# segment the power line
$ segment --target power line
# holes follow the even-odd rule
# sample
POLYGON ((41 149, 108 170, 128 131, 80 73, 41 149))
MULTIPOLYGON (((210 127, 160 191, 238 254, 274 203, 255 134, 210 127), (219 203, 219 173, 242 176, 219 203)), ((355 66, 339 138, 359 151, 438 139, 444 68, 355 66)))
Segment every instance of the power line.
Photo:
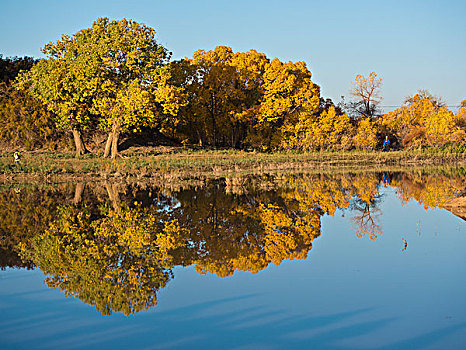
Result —
MULTIPOLYGON (((381 106, 379 107, 386 108, 398 108, 406 106, 404 105, 396 105, 394 106, 381 106)), ((463 106, 460 105, 448 105, 443 107, 454 108, 458 108, 463 106)))

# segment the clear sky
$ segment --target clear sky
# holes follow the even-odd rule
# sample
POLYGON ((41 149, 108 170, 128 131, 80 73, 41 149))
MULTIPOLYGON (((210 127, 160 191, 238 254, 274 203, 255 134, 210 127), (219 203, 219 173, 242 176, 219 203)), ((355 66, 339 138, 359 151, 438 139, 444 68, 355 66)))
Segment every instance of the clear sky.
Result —
POLYGON ((342 95, 347 96, 351 84, 357 74, 367 75, 373 70, 383 79, 382 96, 384 106, 399 106, 407 95, 411 95, 419 89, 427 89, 435 95, 439 95, 450 105, 458 105, 466 96, 466 0, 387 1, 327 0, 228 0, 162 0, 0 0, 0 53, 4 56, 24 56, 43 57, 40 50, 47 42, 59 39, 62 34, 71 34, 88 27, 99 17, 134 19, 156 29, 159 42, 173 52, 174 58, 189 57, 198 49, 211 49, 219 45, 227 45, 238 51, 254 49, 285 61, 305 61, 313 74, 313 81, 320 85, 322 97, 330 97, 337 103, 342 95))

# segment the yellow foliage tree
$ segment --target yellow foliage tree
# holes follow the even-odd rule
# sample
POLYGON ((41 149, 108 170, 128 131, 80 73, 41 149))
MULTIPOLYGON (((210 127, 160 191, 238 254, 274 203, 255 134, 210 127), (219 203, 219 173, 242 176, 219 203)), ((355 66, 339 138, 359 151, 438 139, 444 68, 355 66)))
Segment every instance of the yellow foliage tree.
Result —
POLYGON ((445 107, 439 99, 433 96, 426 91, 420 90, 417 94, 406 99, 405 105, 397 109, 382 116, 378 122, 382 126, 386 128, 403 146, 411 148, 425 146, 441 146, 451 143, 466 143, 465 132, 460 128, 461 120, 445 107))
POLYGON ((51 148, 57 145, 63 135, 59 132, 55 126, 54 115, 46 110, 41 102, 31 97, 26 93, 13 88, 10 84, 0 82, 0 141, 5 145, 12 147, 23 147, 30 150, 36 147, 45 146, 51 146, 51 148))
POLYGON ((288 62, 284 63, 275 58, 266 67, 263 78, 262 93, 256 129, 260 137, 260 146, 265 149, 270 148, 277 148, 283 141, 286 145, 289 139, 293 139, 300 128, 299 123, 300 117, 318 114, 320 102, 320 87, 311 81, 312 75, 304 62, 288 62), (297 131, 295 127, 298 123, 297 131))
POLYGON ((454 135, 458 138, 462 140, 461 143, 464 144, 466 143, 466 100, 464 100, 460 103, 460 107, 455 117, 455 124, 459 127, 460 131, 459 130, 458 135, 454 135))
POLYGON ((445 108, 441 108, 435 113, 433 113, 425 120, 426 138, 428 144, 434 146, 442 146, 451 141, 453 141, 453 135, 461 130, 455 126, 455 117, 453 113, 445 108))
POLYGON ((377 130, 375 124, 367 118, 363 119, 359 120, 356 131, 356 133, 353 138, 353 143, 356 148, 362 150, 372 150, 376 148, 377 142, 377 130))
POLYGON ((111 21, 107 18, 98 18, 90 28, 84 29, 70 36, 65 35, 55 43, 49 43, 41 50, 48 58, 42 60, 28 72, 20 77, 18 86, 27 89, 35 96, 41 99, 58 116, 57 125, 63 128, 72 130, 75 138, 77 154, 82 154, 85 150, 80 133, 93 124, 99 124, 109 135, 103 156, 108 156, 111 150, 112 159, 117 155, 118 138, 121 132, 136 131, 144 126, 158 127, 169 116, 173 117, 177 114, 178 108, 185 103, 182 89, 170 84, 171 75, 168 64, 170 53, 155 41, 155 30, 142 24, 129 20, 111 21))
POLYGON ((285 148, 310 149, 347 149, 351 147, 351 138, 353 133, 353 129, 349 117, 345 114, 338 114, 334 106, 332 106, 327 110, 322 111, 319 115, 312 114, 307 111, 300 113, 298 121, 293 125, 289 125, 287 129, 288 138, 283 141, 282 146, 285 148))
POLYGON ((318 113, 320 98, 320 88, 311 81, 311 74, 304 62, 292 62, 284 63, 277 59, 270 61, 264 54, 251 50, 247 52, 234 52, 230 47, 220 46, 210 51, 200 50, 194 53, 193 58, 178 62, 176 70, 180 76, 185 75, 184 79, 180 79, 179 84, 185 86, 189 94, 190 104, 184 111, 185 121, 185 131, 190 139, 197 138, 201 143, 206 141, 213 145, 221 144, 236 147, 246 144, 259 149, 278 148, 283 137, 287 138, 288 131, 298 120, 300 112, 306 109, 309 113, 318 113))
POLYGON ((257 89, 261 81, 261 76, 265 65, 268 61, 265 55, 252 50, 245 53, 234 53, 230 47, 219 46, 209 51, 199 50, 195 52, 192 59, 186 59, 178 64, 178 66, 186 66, 183 71, 185 75, 186 87, 190 97, 190 104, 185 111, 186 124, 188 125, 187 132, 191 138, 197 137, 200 143, 206 142, 213 145, 222 144, 228 144, 234 147, 244 138, 244 129, 254 114, 252 111, 258 100, 257 89))

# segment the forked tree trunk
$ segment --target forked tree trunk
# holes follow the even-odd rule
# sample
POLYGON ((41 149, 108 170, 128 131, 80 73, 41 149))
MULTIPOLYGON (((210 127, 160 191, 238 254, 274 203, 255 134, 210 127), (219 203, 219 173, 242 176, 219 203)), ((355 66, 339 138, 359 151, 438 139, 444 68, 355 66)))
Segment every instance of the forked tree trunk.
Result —
POLYGON ((78 157, 88 152, 83 142, 81 132, 77 129, 72 129, 73 136, 75 144, 76 150, 76 157, 78 157))
POLYGON ((118 124, 113 124, 112 129, 109 133, 106 144, 104 152, 104 158, 107 158, 110 154, 112 159, 116 158, 119 155, 118 152, 119 130, 118 124))

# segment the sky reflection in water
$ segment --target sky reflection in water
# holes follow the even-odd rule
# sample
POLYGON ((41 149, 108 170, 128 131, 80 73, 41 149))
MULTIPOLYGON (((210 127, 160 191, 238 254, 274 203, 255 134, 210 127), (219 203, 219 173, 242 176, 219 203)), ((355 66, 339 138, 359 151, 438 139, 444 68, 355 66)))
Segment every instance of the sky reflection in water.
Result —
MULTIPOLYGON (((438 348, 461 349, 466 345, 466 279, 464 274, 466 237, 466 222, 445 209, 437 208, 464 190, 464 178, 451 176, 423 176, 390 173, 392 187, 382 185, 382 173, 366 176, 354 175, 348 180, 313 177, 279 180, 267 178, 268 185, 264 186, 264 178, 256 182, 244 179, 241 186, 210 185, 196 192, 191 189, 163 190, 154 188, 136 191, 120 190, 119 202, 133 203, 135 199, 148 206, 155 194, 167 204, 173 196, 173 213, 182 225, 190 229, 189 233, 196 250, 183 248, 177 253, 171 253, 173 277, 157 290, 157 305, 127 317, 113 309, 111 316, 105 316, 77 298, 65 298, 63 293, 44 284, 44 276, 39 269, 29 270, 9 267, 0 272, 0 322, 2 329, 0 344, 3 348, 170 348, 388 348, 438 348), (207 210, 198 218, 187 207, 200 201, 217 204, 218 233, 224 234, 235 231, 221 225, 238 225, 244 236, 248 229, 271 225, 269 216, 256 210, 261 204, 274 209, 276 215, 286 213, 295 222, 301 217, 313 218, 310 211, 296 203, 300 193, 309 210, 311 203, 320 214, 320 235, 316 234, 306 259, 283 259, 277 266, 269 260, 277 259, 267 252, 267 229, 254 239, 261 240, 261 251, 268 267, 258 269, 249 263, 236 264, 240 269, 232 272, 221 265, 229 262, 218 254, 227 250, 232 257, 244 251, 231 245, 238 237, 231 241, 223 240, 223 246, 214 252, 206 227, 198 223, 202 216, 209 225, 212 221, 207 210), (334 211, 330 202, 318 205, 315 198, 328 198, 321 193, 330 193, 317 185, 333 182, 348 189, 349 202, 333 191, 333 203, 345 203, 334 211), (357 224, 365 210, 364 202, 374 216, 373 231, 360 229, 357 224), (238 213, 238 208, 264 214, 259 220, 249 212, 252 221, 244 220, 244 214, 227 218, 228 213, 238 213), (203 274, 196 272, 200 270, 220 271, 203 274), (355 194, 364 200, 356 203, 355 194), (408 243, 405 251, 403 239, 408 243)), ((73 186, 58 191, 69 191, 68 195, 53 194, 62 205, 73 196, 73 186)), ((87 185, 82 201, 91 201, 100 196, 87 185)), ((302 231, 281 227, 289 235, 308 234, 302 231)), ((32 196, 28 189, 22 189, 21 197, 32 196)), ((302 256, 298 253, 287 252, 291 258, 302 256)))

